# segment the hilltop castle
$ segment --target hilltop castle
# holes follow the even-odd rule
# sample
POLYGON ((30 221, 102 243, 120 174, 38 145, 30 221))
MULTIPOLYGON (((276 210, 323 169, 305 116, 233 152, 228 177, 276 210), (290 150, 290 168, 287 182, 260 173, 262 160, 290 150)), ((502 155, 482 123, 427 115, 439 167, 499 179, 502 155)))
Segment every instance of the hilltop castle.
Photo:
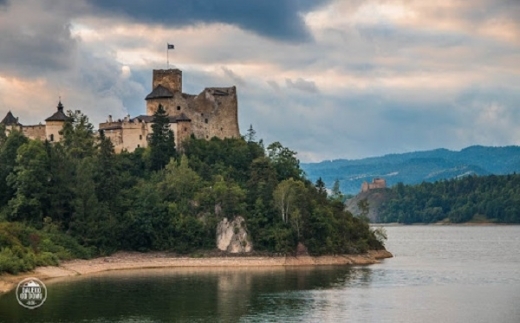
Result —
POLYGON ((209 139, 213 137, 223 138, 236 137, 240 136, 238 124, 238 108, 236 87, 205 88, 199 95, 193 95, 182 93, 182 71, 178 69, 169 69, 167 70, 153 70, 152 87, 152 92, 146 96, 146 114, 132 118, 128 116, 121 120, 114 121, 110 115, 107 121, 99 125, 99 130, 104 131, 105 135, 113 141, 116 152, 124 150, 132 151, 139 147, 147 147, 147 137, 151 134, 151 127, 154 114, 161 104, 169 116, 171 130, 173 131, 177 147, 182 146, 182 142, 193 134, 196 138, 209 139))
POLYGON ((382 178, 374 178, 371 184, 365 181, 362 184, 361 188, 361 192, 366 192, 370 190, 378 189, 382 189, 386 188, 386 180, 382 178))
MULTIPOLYGON (((197 138, 209 139, 213 137, 224 138, 239 137, 238 110, 236 87, 218 87, 206 88, 198 95, 187 94, 182 92, 182 71, 178 69, 169 69, 165 70, 153 70, 152 91, 146 97, 146 114, 132 118, 128 115, 122 119, 114 120, 111 115, 106 122, 99 124, 99 129, 113 142, 116 153, 125 150, 132 152, 137 148, 147 146, 154 114, 161 104, 169 116, 170 128, 174 134, 176 146, 181 147, 183 141, 193 135, 197 138)), ((57 112, 45 120, 46 124, 25 126, 19 123, 18 119, 9 111, 1 123, 5 125, 8 132, 14 129, 22 131, 27 138, 54 141, 60 141, 61 137, 59 133, 67 117, 63 111, 61 99, 57 107, 57 112)))

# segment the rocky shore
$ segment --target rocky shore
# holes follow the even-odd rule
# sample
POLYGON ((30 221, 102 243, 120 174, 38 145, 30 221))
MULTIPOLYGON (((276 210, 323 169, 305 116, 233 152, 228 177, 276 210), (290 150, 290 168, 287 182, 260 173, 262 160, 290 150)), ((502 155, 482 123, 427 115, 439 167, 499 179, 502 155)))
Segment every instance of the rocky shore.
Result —
POLYGON ((176 267, 208 267, 258 267, 281 266, 305 266, 328 265, 366 265, 378 263, 380 259, 391 258, 392 254, 385 250, 372 250, 365 254, 357 255, 331 255, 314 257, 310 256, 278 256, 274 257, 260 256, 205 257, 201 258, 179 257, 157 252, 149 253, 127 252, 119 252, 107 257, 103 257, 87 260, 73 260, 64 262, 57 266, 38 267, 34 271, 17 275, 0 274, 0 293, 9 292, 22 279, 26 277, 36 277, 44 280, 53 278, 70 276, 85 275, 106 271, 126 269, 138 269, 176 267))

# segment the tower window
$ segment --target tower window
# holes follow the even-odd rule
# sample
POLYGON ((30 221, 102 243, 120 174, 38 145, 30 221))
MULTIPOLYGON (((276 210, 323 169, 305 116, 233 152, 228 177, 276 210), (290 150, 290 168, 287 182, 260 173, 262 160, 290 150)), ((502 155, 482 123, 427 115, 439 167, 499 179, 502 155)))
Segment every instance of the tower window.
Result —
POLYGON ((52 143, 54 140, 54 134, 51 134, 49 139, 52 143))
POLYGON ((185 126, 184 129, 185 133, 187 130, 187 128, 185 126))
POLYGON ((177 106, 177 110, 180 111, 181 109, 181 107, 179 106, 177 106))
POLYGON ((208 123, 208 119, 206 117, 205 121, 206 125, 208 123))
POLYGON ((139 135, 139 140, 142 140, 142 135, 139 135))

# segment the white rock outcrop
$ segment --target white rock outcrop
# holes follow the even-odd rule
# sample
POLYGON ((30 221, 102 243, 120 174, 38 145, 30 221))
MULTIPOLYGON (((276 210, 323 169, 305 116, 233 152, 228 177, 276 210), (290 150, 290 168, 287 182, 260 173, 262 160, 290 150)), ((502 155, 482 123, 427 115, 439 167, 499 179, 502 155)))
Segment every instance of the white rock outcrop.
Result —
POLYGON ((216 239, 218 249, 231 253, 246 253, 252 251, 252 244, 248 236, 248 233, 245 226, 245 221, 243 217, 238 216, 232 221, 230 221, 226 218, 222 219, 217 226, 216 239))

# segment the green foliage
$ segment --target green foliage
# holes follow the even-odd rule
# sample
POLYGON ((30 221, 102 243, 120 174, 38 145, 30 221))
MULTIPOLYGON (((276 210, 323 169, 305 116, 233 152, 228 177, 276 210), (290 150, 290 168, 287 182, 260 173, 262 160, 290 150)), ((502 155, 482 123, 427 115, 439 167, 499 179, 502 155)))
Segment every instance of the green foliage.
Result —
POLYGON ((474 220, 502 223, 520 223, 520 175, 513 174, 500 176, 493 175, 480 177, 474 176, 469 176, 458 179, 428 183, 412 186, 405 185, 401 183, 392 188, 389 193, 391 197, 388 202, 382 205, 379 211, 380 220, 384 222, 415 223, 433 223, 446 220, 453 223, 460 223, 474 220))
POLYGON ((76 258, 87 258, 92 255, 89 250, 79 245, 75 239, 63 233, 57 232, 49 232, 45 230, 37 230, 31 227, 18 222, 0 222, 0 273, 5 272, 14 274, 25 271, 32 270, 37 266, 56 265, 62 260, 76 258))
POLYGON ((304 178, 295 152, 275 142, 264 149, 262 141, 254 142, 254 130, 250 128, 247 138, 237 138, 202 140, 192 138, 183 144, 183 155, 177 155, 167 116, 161 107, 156 114, 149 148, 115 154, 113 144, 101 133, 97 138, 87 117, 78 112, 69 112, 69 118, 61 133, 64 140, 52 143, 29 140, 19 133, 13 131, 0 145, 0 187, 3 191, 0 200, 0 219, 13 222, 0 222, 0 271, 16 272, 28 270, 42 264, 56 264, 58 260, 106 254, 119 250, 167 250, 182 254, 196 254, 215 247, 217 223, 225 217, 230 219, 240 215, 245 218, 249 236, 256 250, 270 253, 291 254, 299 242, 304 243, 312 255, 353 252, 363 252, 370 248, 383 248, 377 236, 369 230, 368 225, 345 211, 338 191, 337 198, 328 199, 323 181, 314 185, 304 178))
POLYGON ((169 163, 170 158, 175 157, 176 153, 173 131, 169 128, 170 124, 168 116, 162 105, 159 105, 153 116, 152 133, 149 142, 149 149, 150 153, 149 158, 149 168, 156 171, 165 167, 169 163))

